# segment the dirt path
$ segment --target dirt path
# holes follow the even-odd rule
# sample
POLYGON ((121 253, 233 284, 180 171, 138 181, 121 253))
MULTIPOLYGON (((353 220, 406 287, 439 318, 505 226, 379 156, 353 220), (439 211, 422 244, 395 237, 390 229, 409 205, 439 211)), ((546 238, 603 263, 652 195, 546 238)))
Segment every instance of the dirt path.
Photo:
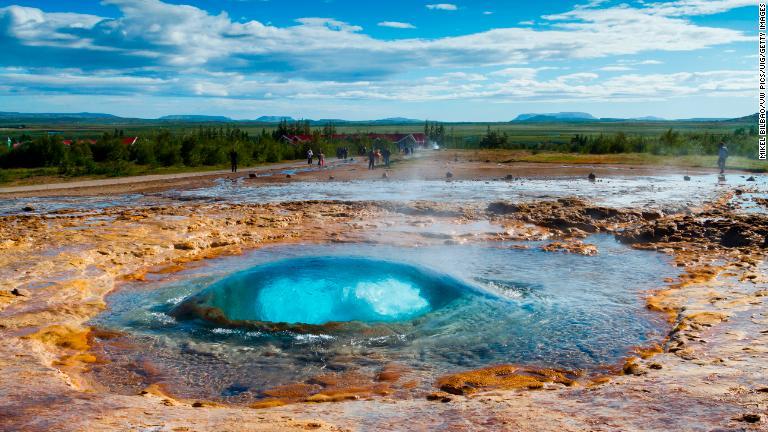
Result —
POLYGON ((0 188, 0 195, 11 194, 43 193, 66 190, 72 191, 119 186, 129 187, 135 185, 148 184, 162 182, 173 183, 179 180, 192 180, 206 178, 216 178, 242 175, 249 172, 261 173, 273 170, 294 168, 304 164, 295 161, 244 168, 240 168, 238 175, 228 170, 204 171, 167 174, 158 174, 102 179, 52 183, 33 185, 6 187, 0 188))

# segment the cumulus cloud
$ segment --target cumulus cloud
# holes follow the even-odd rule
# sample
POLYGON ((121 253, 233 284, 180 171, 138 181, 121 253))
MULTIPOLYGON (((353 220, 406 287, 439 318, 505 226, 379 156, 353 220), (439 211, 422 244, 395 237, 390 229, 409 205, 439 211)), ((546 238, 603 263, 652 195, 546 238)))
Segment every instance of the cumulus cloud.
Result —
POLYGON ((458 10, 458 8, 455 4, 445 3, 441 3, 437 4, 427 4, 426 7, 431 10, 435 10, 454 11, 458 10))
MULTIPOLYGON (((571 74, 549 79, 537 78, 542 68, 529 67, 530 63, 602 58, 656 51, 689 51, 753 39, 740 31, 696 24, 684 16, 709 14, 745 4, 739 0, 689 0, 603 8, 584 7, 542 18, 551 24, 541 29, 515 27, 501 28, 459 36, 387 40, 372 38, 359 25, 325 17, 305 17, 284 28, 260 22, 232 20, 227 13, 212 14, 192 6, 171 4, 156 0, 103 0, 120 11, 116 18, 70 13, 51 13, 35 8, 18 6, 0 7, 0 87, 2 91, 119 94, 134 92, 147 94, 256 99, 313 97, 319 98, 433 100, 448 98, 564 98, 657 97, 667 90, 671 96, 699 92, 740 92, 748 80, 737 73, 729 85, 718 83, 719 75, 625 75, 606 78, 593 74, 571 74), (431 78, 402 78, 402 71, 429 71, 431 78), (467 66, 497 70, 488 74, 465 70, 467 66), (614 80, 627 79, 636 89, 614 80)), ((652 60, 638 60, 634 63, 615 62, 614 73, 639 64, 657 64, 652 60)), ((414 26, 405 22, 383 21, 380 26, 408 29, 414 26)), ((456 4, 433 4, 431 9, 456 10, 456 4)))
POLYGON ((415 29, 416 27, 412 24, 404 22, 388 21, 378 22, 378 26, 385 27, 404 29, 415 29))
POLYGON ((651 3, 647 6, 652 13, 664 15, 675 16, 710 15, 724 12, 732 9, 756 5, 755 1, 747 0, 677 0, 679 1, 651 3))
POLYGON ((260 77, 231 73, 214 75, 208 74, 195 74, 183 78, 161 78, 127 77, 105 72, 96 76, 73 70, 57 75, 44 74, 32 71, 7 68, 0 70, 0 81, 18 93, 25 94, 41 89, 54 94, 87 94, 126 95, 136 91, 146 95, 171 97, 180 95, 222 97, 234 99, 267 100, 368 100, 425 102, 451 100, 486 100, 496 102, 584 102, 668 100, 675 97, 718 95, 740 97, 752 95, 756 80, 753 73, 747 70, 722 70, 702 72, 682 72, 667 74, 622 74, 605 78, 595 73, 572 73, 545 78, 539 77, 539 70, 532 68, 508 68, 487 75, 462 72, 451 72, 416 80, 359 81, 353 82, 317 81, 260 77))
MULTIPOLYGON (((473 65, 477 66, 524 64, 532 61, 595 58, 657 50, 673 51, 692 50, 751 39, 739 31, 697 25, 681 19, 646 13, 639 9, 624 7, 597 10, 581 9, 546 18, 554 22, 553 29, 503 28, 461 36, 430 39, 379 40, 366 35, 359 26, 329 18, 301 18, 294 26, 278 27, 255 21, 233 22, 225 12, 215 15, 191 6, 167 4, 157 0, 104 0, 105 4, 117 6, 122 15, 115 19, 76 14, 50 14, 37 9, 14 6, 0 9, 0 27, 9 50, 0 60, 4 66, 54 66, 87 67, 94 69, 156 66, 174 68, 205 67, 210 70, 278 73, 316 79, 335 79, 350 81, 385 77, 407 68, 473 65), (637 34, 653 34, 655 37, 637 38, 637 34)), ((407 23, 383 23, 406 28, 407 23)))
POLYGON ((626 66, 612 65, 608 65, 610 66, 605 66, 600 68, 600 70, 605 71, 628 71, 633 69, 632 67, 626 66))

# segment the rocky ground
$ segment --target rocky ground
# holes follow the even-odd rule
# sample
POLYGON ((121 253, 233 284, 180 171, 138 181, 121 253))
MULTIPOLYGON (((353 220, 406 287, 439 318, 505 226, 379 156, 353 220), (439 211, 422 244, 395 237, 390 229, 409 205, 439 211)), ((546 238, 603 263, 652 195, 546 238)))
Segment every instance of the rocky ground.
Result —
POLYGON ((768 218, 763 215, 743 215, 731 208, 729 194, 717 201, 682 213, 666 214, 656 210, 619 210, 570 199, 524 203, 497 202, 486 206, 437 203, 306 202, 269 205, 191 204, 138 209, 115 208, 92 213, 61 212, 44 215, 0 216, 0 406, 0 430, 254 430, 532 430, 541 431, 628 430, 768 430, 768 276, 764 257, 768 240, 768 218), (636 356, 600 376, 505 365, 442 377, 430 391, 403 396, 398 390, 408 386, 397 370, 387 370, 354 388, 322 383, 309 392, 279 392, 267 403, 245 407, 174 397, 172 389, 150 382, 135 394, 118 394, 107 391, 88 371, 105 361, 94 347, 110 337, 84 324, 105 308, 105 296, 126 280, 137 281, 158 275, 170 276, 196 262, 274 243, 383 241, 376 229, 393 222, 417 225, 437 221, 459 225, 485 220, 503 228, 497 231, 443 236, 428 232, 386 237, 387 242, 399 244, 553 239, 547 247, 552 253, 600 253, 584 239, 589 233, 608 232, 629 245, 670 255, 683 274, 647 297, 648 307, 667 315, 671 330, 666 341, 655 347, 638 347, 636 356))

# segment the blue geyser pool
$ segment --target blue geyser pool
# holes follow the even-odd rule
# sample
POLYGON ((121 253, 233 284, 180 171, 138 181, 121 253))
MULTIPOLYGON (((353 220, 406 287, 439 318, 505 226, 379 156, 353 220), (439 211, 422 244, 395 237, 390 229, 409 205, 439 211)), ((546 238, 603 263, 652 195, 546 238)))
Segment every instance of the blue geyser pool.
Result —
POLYGON ((661 341, 668 330, 663 318, 645 308, 644 293, 664 286, 664 278, 678 275, 663 254, 627 248, 605 234, 585 240, 598 246, 598 256, 585 256, 541 251, 536 243, 526 243, 531 248, 519 250, 516 243, 499 242, 407 248, 377 244, 291 245, 265 247, 241 257, 220 258, 167 279, 130 285, 108 297, 109 309, 90 323, 99 327, 125 332, 137 349, 104 344, 108 364, 93 366, 95 378, 129 394, 138 390, 130 385, 149 378, 132 372, 136 366, 151 361, 154 379, 174 383, 180 396, 239 400, 247 395, 258 398, 262 389, 305 380, 330 371, 355 371, 373 376, 383 365, 393 363, 407 366, 428 388, 440 374, 497 364, 511 363, 577 369, 592 369, 619 363, 635 347, 661 341), (232 389, 247 389, 233 396, 232 389))
POLYGON ((257 326, 261 323, 321 325, 331 323, 358 321, 372 323, 406 321, 440 308, 474 288, 454 278, 409 265, 389 261, 355 257, 304 257, 288 259, 255 267, 227 277, 184 301, 170 313, 177 318, 206 318, 223 324, 257 326))

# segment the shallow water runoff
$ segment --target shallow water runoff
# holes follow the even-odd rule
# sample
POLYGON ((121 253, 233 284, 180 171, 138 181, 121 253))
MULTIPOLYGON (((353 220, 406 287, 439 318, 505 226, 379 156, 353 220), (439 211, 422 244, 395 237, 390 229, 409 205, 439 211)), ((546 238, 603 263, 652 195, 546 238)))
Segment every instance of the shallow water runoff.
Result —
POLYGON ((644 293, 663 286, 663 279, 677 274, 661 254, 627 248, 605 234, 586 239, 600 248, 597 257, 541 251, 534 242, 525 250, 506 242, 428 246, 416 248, 361 244, 270 246, 237 257, 219 258, 168 279, 125 287, 109 297, 109 310, 92 321, 97 327, 124 332, 136 348, 106 344, 103 349, 112 362, 93 373, 109 376, 114 390, 132 391, 135 382, 121 377, 135 365, 151 359, 155 375, 174 383, 181 396, 229 400, 258 399, 265 388, 301 381, 325 372, 372 371, 392 362, 410 368, 428 384, 440 374, 497 364, 511 363, 588 370, 616 364, 636 347, 660 341, 667 330, 661 317, 644 308, 644 293))

